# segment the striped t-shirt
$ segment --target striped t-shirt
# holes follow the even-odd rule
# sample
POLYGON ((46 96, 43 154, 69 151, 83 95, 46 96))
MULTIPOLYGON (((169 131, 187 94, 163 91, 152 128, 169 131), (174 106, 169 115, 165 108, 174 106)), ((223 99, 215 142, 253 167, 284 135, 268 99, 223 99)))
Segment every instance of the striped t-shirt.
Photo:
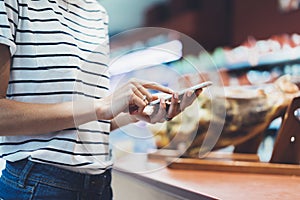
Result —
MULTIPOLYGON (((95 0, 0 0, 0 43, 9 46, 12 57, 10 79, 7 92, 7 98, 15 101, 37 103, 56 103, 70 101, 82 101, 101 98, 107 94, 109 85, 108 60, 109 49, 108 40, 108 17, 104 8, 95 0)), ((80 172, 94 174, 102 173, 107 168, 111 166, 108 142, 110 127, 110 121, 99 121, 95 121, 66 130, 34 136, 6 136, 0 137, 0 158, 10 161, 15 161, 27 158, 33 161, 56 165, 80 172)), ((76 103, 73 107, 76 111, 76 103)))

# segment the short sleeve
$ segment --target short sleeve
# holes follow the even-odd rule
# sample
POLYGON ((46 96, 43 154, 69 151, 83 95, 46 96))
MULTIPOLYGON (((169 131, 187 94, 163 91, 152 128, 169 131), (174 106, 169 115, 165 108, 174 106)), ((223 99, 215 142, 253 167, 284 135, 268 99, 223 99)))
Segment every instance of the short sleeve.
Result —
POLYGON ((18 23, 18 11, 19 9, 17 0, 0 0, 0 44, 8 45, 10 49, 11 55, 14 55, 16 51, 16 46, 15 41, 16 31, 18 23))
POLYGON ((110 40, 109 35, 109 16, 107 12, 105 11, 104 23, 105 29, 106 39, 108 47, 109 45, 109 38, 110 40))

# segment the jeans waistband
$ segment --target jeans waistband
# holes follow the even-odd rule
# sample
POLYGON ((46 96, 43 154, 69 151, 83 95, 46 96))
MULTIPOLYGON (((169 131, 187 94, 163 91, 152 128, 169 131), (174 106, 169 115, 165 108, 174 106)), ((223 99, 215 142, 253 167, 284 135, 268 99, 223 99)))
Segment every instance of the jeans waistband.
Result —
POLYGON ((6 161, 6 168, 7 172, 19 178, 18 184, 23 185, 27 180, 38 181, 50 185, 67 189, 75 191, 90 190, 98 190, 102 188, 106 187, 111 184, 111 169, 107 169, 104 173, 97 175, 82 174, 64 169, 51 165, 33 162, 27 159, 22 160, 14 162, 6 161))

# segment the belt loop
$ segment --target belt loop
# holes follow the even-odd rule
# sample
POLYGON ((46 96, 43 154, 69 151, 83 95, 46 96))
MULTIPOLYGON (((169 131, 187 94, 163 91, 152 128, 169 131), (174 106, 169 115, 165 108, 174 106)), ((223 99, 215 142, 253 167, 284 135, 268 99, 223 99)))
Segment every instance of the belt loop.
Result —
POLYGON ((18 185, 23 188, 25 185, 25 183, 29 174, 31 170, 34 165, 34 162, 33 162, 29 160, 28 159, 21 173, 19 178, 18 185))

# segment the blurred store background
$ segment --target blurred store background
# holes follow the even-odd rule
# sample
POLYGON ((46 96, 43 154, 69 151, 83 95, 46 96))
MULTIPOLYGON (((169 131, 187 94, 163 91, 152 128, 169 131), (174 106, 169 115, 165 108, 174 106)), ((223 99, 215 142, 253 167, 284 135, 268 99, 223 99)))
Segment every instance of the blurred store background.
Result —
POLYGON ((224 46, 234 47, 242 44, 250 35, 258 40, 263 39, 267 39, 275 35, 299 33, 300 29, 298 21, 300 14, 299 10, 295 10, 298 6, 293 6, 297 0, 264 0, 260 1, 246 0, 241 1, 237 0, 149 0, 145 1, 131 0, 99 0, 109 12, 110 18, 110 31, 111 35, 133 28, 144 26, 152 26, 163 27, 173 29, 188 35, 196 40, 208 50, 213 50, 217 47, 224 46))
MULTIPOLYGON (((300 13, 298 0, 212 0, 150 0, 146 1, 130 0, 101 0, 101 2, 108 11, 110 16, 110 33, 112 37, 112 53, 125 50, 129 51, 134 48, 145 48, 168 42, 169 38, 160 36, 161 34, 147 36, 139 35, 133 39, 127 38, 114 40, 114 36, 126 31, 142 27, 159 27, 174 30, 189 36, 201 45, 209 54, 204 54, 190 48, 186 49, 183 44, 183 56, 188 60, 208 71, 216 67, 220 69, 221 78, 225 86, 254 86, 273 83, 280 77, 287 74, 298 77, 300 73, 300 28, 299 21, 300 13), (210 57, 215 62, 211 65, 210 57)), ((265 162, 270 159, 277 131, 281 123, 281 118, 276 118, 264 132, 262 143, 252 148, 248 153, 259 151, 260 159, 265 162)), ((112 140, 120 140, 123 145, 134 151, 143 152, 156 145, 151 142, 145 144, 140 141, 134 142, 126 140, 128 134, 123 138, 118 134, 112 134, 112 140)), ((186 60, 180 59, 173 62, 165 63, 171 68, 184 73, 186 66, 186 60)), ((128 130, 134 132, 141 132, 141 127, 129 127, 128 130)), ((233 147, 229 147, 224 151, 232 151, 233 147)))

